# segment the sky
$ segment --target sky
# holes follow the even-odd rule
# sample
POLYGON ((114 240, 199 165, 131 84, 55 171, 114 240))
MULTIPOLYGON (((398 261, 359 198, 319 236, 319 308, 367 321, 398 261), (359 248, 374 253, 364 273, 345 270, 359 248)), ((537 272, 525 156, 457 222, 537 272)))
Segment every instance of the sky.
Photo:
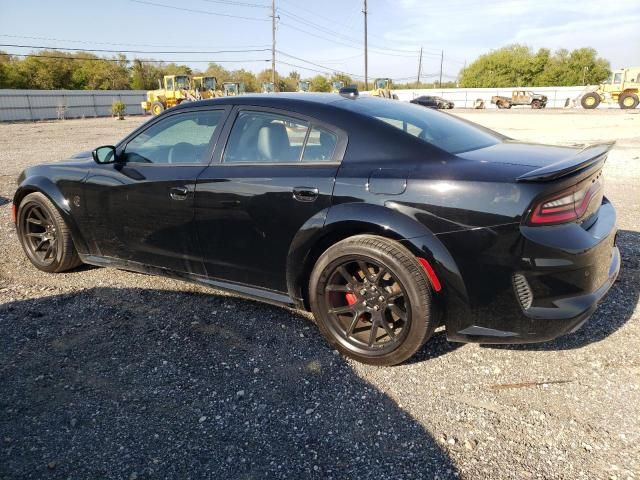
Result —
MULTIPOLYGON (((617 0, 610 9, 603 0, 488 0, 484 1, 464 0, 368 0, 369 78, 390 77, 397 81, 416 81, 420 51, 423 47, 422 81, 433 81, 438 75, 443 54, 443 80, 455 79, 461 68, 481 54, 515 42, 539 49, 593 47, 616 68, 640 65, 640 0, 617 0)), ((164 52, 179 51, 185 53, 128 53, 128 57, 152 58, 189 64, 193 67, 204 69, 209 61, 219 62, 227 69, 245 68, 257 72, 271 66, 271 5, 269 0, 81 0, 0 0, 0 50, 23 55, 35 49, 6 46, 14 45, 164 52), (200 53, 221 50, 246 50, 241 52, 200 53)), ((358 80, 364 76, 363 19, 363 0, 324 0, 315 2, 298 0, 276 0, 276 28, 277 70, 282 74, 296 69, 304 77, 335 71, 348 73, 358 80)))

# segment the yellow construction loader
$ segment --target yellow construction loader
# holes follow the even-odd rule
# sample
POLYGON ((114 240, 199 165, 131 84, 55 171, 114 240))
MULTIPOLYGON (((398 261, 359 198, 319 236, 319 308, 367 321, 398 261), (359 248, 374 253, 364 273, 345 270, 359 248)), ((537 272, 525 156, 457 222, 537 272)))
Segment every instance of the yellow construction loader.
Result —
POLYGON ((272 93, 275 91, 275 87, 273 82, 263 82, 262 85, 262 93, 272 93))
POLYGON ((343 81, 333 81, 332 84, 332 93, 337 93, 345 86, 343 81))
POLYGON ((244 83, 238 82, 223 82, 223 96, 234 96, 241 95, 245 93, 245 88, 244 83))
POLYGON ((639 92, 640 90, 640 67, 632 67, 619 70, 613 72, 607 80, 598 86, 597 90, 585 93, 580 100, 582 107, 586 109, 596 109, 601 102, 610 103, 618 103, 621 109, 633 109, 637 107, 640 102, 639 92))
POLYGON ((309 92, 310 90, 310 82, 308 81, 299 81, 298 84, 298 92, 309 92))
POLYGON ((158 79, 159 89, 148 91, 146 101, 141 102, 141 107, 145 113, 151 112, 154 115, 158 115, 166 109, 177 105, 186 100, 196 100, 191 89, 191 78, 187 75, 165 75, 162 83, 158 79))
POLYGON ((193 76, 192 79, 191 91, 196 99, 207 99, 222 96, 221 92, 216 90, 217 88, 217 81, 216 77, 210 76, 193 76))
POLYGON ((397 99, 397 96, 393 94, 392 89, 392 79, 388 78, 378 78, 374 80, 374 89, 369 92, 370 96, 375 96, 383 98, 393 99, 397 99))

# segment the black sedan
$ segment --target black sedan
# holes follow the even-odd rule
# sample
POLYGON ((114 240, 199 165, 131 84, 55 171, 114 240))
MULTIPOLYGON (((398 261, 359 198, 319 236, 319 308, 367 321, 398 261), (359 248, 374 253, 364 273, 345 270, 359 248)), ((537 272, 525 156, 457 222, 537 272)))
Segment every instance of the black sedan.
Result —
POLYGON ((450 101, 438 96, 420 96, 410 101, 410 103, 419 105, 430 108, 439 109, 450 109, 454 108, 454 102, 450 101))
POLYGON ((544 341, 575 330, 591 315, 619 272, 615 209, 603 194, 602 169, 610 146, 600 145, 583 149, 522 143, 444 113, 397 101, 330 94, 277 95, 241 96, 182 104, 148 121, 117 144, 78 155, 65 162, 30 167, 20 175, 13 203, 15 222, 24 251, 34 265, 45 272, 63 272, 84 263, 174 277, 240 293, 251 298, 312 311, 322 334, 336 349, 360 361, 380 365, 396 364, 410 358, 442 324, 450 340, 459 342, 512 343, 544 341))

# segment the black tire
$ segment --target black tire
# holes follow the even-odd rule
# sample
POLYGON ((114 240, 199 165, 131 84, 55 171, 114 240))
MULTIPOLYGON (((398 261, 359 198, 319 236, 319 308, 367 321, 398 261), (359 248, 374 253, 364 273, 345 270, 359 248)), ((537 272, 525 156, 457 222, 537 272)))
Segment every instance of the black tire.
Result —
POLYGON ((593 109, 597 108, 601 101, 601 96, 594 92, 590 92, 586 94, 581 98, 581 104, 584 109, 593 109))
POLYGON ((311 307, 321 333, 332 346, 345 355, 361 362, 374 365, 389 366, 399 364, 413 356, 430 337, 437 325, 438 319, 433 310, 431 289, 428 278, 418 260, 404 247, 395 241, 372 235, 358 235, 341 241, 327 249, 317 261, 311 274, 309 287, 311 307))
POLYGON ((531 104, 531 108, 534 109, 538 109, 542 108, 542 104, 540 100, 534 99, 531 104))
POLYGON ((639 105, 640 101, 637 95, 633 93, 629 92, 628 93, 624 93, 619 96, 619 105, 621 109, 634 109, 639 105))
POLYGON ((152 103, 151 108, 151 112, 153 116, 158 115, 164 111, 165 107, 161 102, 157 101, 152 103))
POLYGON ((28 195, 20 202, 17 214, 17 231, 20 242, 25 253, 33 265, 40 270, 51 273, 63 272, 77 267, 82 263, 75 248, 69 228, 57 209, 49 199, 41 193, 36 192, 28 195))

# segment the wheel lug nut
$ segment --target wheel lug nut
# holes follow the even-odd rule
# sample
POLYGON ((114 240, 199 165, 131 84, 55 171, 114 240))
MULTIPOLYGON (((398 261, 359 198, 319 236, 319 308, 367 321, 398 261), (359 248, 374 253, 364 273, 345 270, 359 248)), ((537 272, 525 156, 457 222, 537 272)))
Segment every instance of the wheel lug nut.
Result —
POLYGON ((366 289, 362 289, 361 291, 360 289, 360 294, 363 295, 367 294, 366 293, 366 289))
POLYGON ((380 302, 384 301, 384 297, 383 296, 379 296, 381 297, 378 297, 378 299, 380 302))
POLYGON ((375 311, 379 310, 380 307, 377 305, 376 304, 373 308, 375 309, 373 310, 377 310, 375 311))

